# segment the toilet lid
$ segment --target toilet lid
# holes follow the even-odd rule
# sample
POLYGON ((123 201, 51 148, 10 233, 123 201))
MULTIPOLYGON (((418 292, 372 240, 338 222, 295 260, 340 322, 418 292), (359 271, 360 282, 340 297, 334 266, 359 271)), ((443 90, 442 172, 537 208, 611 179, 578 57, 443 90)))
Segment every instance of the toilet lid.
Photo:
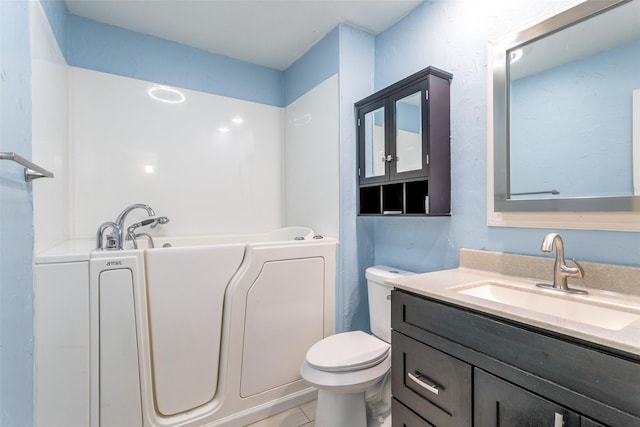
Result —
POLYGON ((360 331, 354 331, 334 335, 326 338, 313 345, 308 351, 306 356, 306 360, 309 365, 318 370, 334 372, 345 371, 351 371, 369 368, 378 364, 388 356, 390 345, 387 343, 373 336, 360 331))

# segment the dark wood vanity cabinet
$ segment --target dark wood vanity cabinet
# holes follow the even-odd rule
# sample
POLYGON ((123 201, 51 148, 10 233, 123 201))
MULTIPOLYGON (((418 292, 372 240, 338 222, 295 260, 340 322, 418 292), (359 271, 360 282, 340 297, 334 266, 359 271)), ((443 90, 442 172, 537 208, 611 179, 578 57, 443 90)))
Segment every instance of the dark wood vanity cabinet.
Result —
POLYGON ((640 357, 536 328, 395 289, 392 293, 392 362, 393 426, 518 427, 556 426, 573 427, 640 427, 640 357))
POLYGON ((474 369, 474 424, 480 426, 551 426, 580 427, 580 415, 563 407, 514 385, 500 379, 479 369, 474 369))
POLYGON ((450 88, 451 74, 433 67, 428 67, 356 103, 357 117, 359 197, 358 210, 359 215, 450 215, 450 88))

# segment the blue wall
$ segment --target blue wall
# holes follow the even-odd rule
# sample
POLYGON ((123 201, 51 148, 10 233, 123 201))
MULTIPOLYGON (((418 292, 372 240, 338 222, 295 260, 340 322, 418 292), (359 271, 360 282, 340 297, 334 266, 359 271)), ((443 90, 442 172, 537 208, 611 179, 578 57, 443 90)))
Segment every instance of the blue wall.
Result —
POLYGON ((74 15, 69 15, 66 45, 66 57, 68 65, 139 79, 230 97, 276 106, 284 106, 283 75, 280 71, 248 63, 165 40, 104 24, 74 15))
MULTIPOLYGON (((496 0, 480 4, 474 0, 429 0, 393 27, 376 38, 344 25, 331 32, 312 50, 283 73, 68 15, 61 0, 41 2, 69 64, 278 106, 285 106, 331 75, 339 70, 340 112, 340 240, 338 270, 337 330, 367 329, 367 316, 364 268, 378 262, 418 271, 428 271, 457 266, 460 247, 477 248, 536 255, 546 230, 534 229, 491 228, 486 225, 487 40, 524 25, 573 0, 496 0), (452 72, 452 218, 356 218, 356 150, 353 102, 430 65, 452 72)), ((0 161, 0 426, 27 426, 32 424, 32 272, 33 224, 30 186, 21 181, 21 169, 0 161)), ((28 1, 0 1, 1 64, 0 149, 31 156, 31 116, 28 1)), ((563 230, 568 256, 590 261, 640 266, 640 233, 563 230)))
POLYGON ((338 71, 338 27, 329 33, 302 57, 283 72, 230 58, 162 39, 134 32, 67 13, 64 3, 60 0, 43 0, 42 3, 59 45, 69 65, 134 78, 280 107, 286 106, 338 71))
POLYGON ((284 105, 289 105, 300 97, 319 84, 338 72, 339 50, 339 27, 336 27, 286 70, 284 72, 284 105))
POLYGON ((632 91, 640 86, 640 40, 512 82, 510 93, 510 122, 511 192, 525 192, 558 189, 561 193, 560 197, 633 195, 632 132, 632 91))
MULTIPOLYGON (((454 75, 451 88, 452 176, 452 216, 448 218, 363 218, 359 221, 372 225, 375 248, 375 261, 417 271, 429 271, 458 266, 460 248, 485 249, 523 254, 542 255, 539 249, 544 235, 551 230, 487 227, 486 220, 487 47, 488 40, 517 29, 571 2, 567 0, 499 0, 479 3, 471 0, 428 1, 376 39, 375 90, 380 89, 429 65, 449 71, 454 75)), ((567 256, 588 261, 640 266, 640 233, 566 230, 562 232, 565 242, 567 256)))
MULTIPOLYGON (((24 183, 23 168, 12 162, 0 161, 0 425, 15 427, 32 425, 33 407, 33 294, 32 274, 33 222, 31 184, 24 183)), ((31 158, 31 79, 29 2, 25 0, 0 1, 0 93, 0 151, 16 152, 27 158, 31 158)))
POLYGON ((61 52, 65 53, 67 50, 67 27, 69 14, 68 13, 64 0, 39 0, 46 15, 61 52))
POLYGON ((354 103, 374 92, 375 38, 371 35, 345 25, 341 25, 339 43, 340 153, 339 152, 340 223, 338 269, 338 285, 336 296, 337 331, 356 330, 368 330, 369 324, 364 269, 374 263, 374 253, 371 229, 357 221, 356 201, 357 197, 357 150, 354 103))

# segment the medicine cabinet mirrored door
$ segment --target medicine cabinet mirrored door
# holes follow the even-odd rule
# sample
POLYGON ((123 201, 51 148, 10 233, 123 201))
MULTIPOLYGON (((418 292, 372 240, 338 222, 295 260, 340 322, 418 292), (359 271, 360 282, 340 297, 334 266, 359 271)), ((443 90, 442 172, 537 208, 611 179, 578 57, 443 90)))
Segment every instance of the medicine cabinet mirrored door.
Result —
POLYGON ((388 152, 385 120, 386 122, 384 102, 377 102, 365 108, 361 111, 359 116, 360 130, 364 141, 361 156, 360 166, 363 179, 371 183, 387 180, 389 165, 386 154, 388 152))
POLYGON ((359 215, 450 215, 450 210, 450 111, 449 91, 452 74, 429 67, 356 103, 359 159, 359 215))
POLYGON ((421 112, 425 111, 427 93, 426 82, 413 86, 391 97, 393 107, 392 124, 394 131, 390 140, 390 148, 393 159, 390 163, 390 179, 398 179, 427 176, 428 159, 426 155, 428 138, 423 138, 423 122, 424 116, 421 112))

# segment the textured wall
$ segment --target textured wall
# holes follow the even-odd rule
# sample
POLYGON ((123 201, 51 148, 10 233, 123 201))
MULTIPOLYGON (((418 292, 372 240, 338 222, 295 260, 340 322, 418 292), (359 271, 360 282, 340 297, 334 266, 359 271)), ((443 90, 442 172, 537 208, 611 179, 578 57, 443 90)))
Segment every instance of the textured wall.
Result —
POLYGON ((340 240, 338 264, 338 274, 341 285, 337 293, 336 310, 338 314, 338 330, 367 330, 369 323, 364 270, 374 263, 373 253, 372 229, 367 222, 356 216, 357 182, 357 147, 354 103, 373 93, 375 38, 366 33, 345 25, 340 25, 340 35, 339 61, 340 67, 340 153, 339 157, 340 171, 340 240))
MULTIPOLYGON (((452 176, 452 218, 374 218, 375 263, 385 263, 417 271, 429 271, 457 266, 460 247, 486 249, 524 254, 540 255, 540 245, 544 235, 551 230, 487 227, 486 222, 487 45, 488 40, 512 31, 537 20, 556 9, 571 4, 569 0, 499 0, 479 3, 473 0, 442 0, 426 2, 397 24, 376 38, 375 90, 380 89, 429 65, 439 67, 454 74, 451 88, 452 176)), ((567 256, 590 261, 640 266, 640 233, 563 230, 567 256)))
MULTIPOLYGON (((12 162, 0 161, 0 425, 15 427, 32 425, 33 329, 33 304, 31 256, 33 249, 33 230, 31 184, 26 184, 23 177, 23 168, 12 162)), ((25 0, 15 1, 0 1, 0 93, 0 151, 16 152, 26 158, 31 158, 31 79, 29 2, 25 0)))

